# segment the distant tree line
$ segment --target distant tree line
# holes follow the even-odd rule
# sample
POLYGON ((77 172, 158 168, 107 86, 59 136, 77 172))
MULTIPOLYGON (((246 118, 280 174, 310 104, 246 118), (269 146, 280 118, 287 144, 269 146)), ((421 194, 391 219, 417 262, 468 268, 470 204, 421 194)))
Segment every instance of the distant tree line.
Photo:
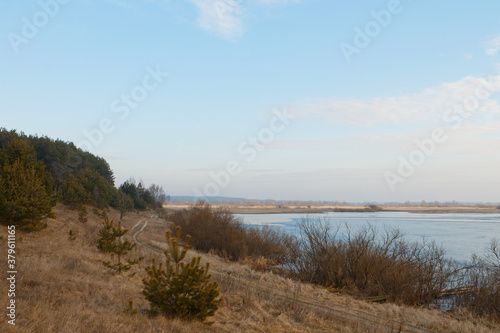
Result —
POLYGON ((106 160, 80 149, 72 143, 59 140, 54 140, 47 137, 30 136, 14 131, 10 131, 0 128, 0 224, 14 224, 24 230, 32 231, 41 229, 46 226, 40 221, 48 217, 53 217, 52 207, 59 201, 74 209, 84 209, 85 204, 101 209, 112 207, 118 209, 121 213, 121 218, 128 211, 160 208, 167 197, 162 187, 154 184, 147 188, 140 181, 137 185, 133 179, 128 180, 116 188, 114 174, 106 160))
POLYGON ((404 203, 398 202, 351 202, 331 200, 330 201, 322 200, 274 200, 270 199, 260 200, 252 200, 240 198, 212 197, 190 197, 182 196, 172 198, 171 202, 175 204, 195 204, 198 200, 202 200, 210 204, 223 205, 236 205, 252 207, 253 206, 266 206, 280 208, 289 208, 293 207, 302 208, 309 208, 323 206, 363 206, 370 208, 373 206, 389 206, 412 207, 466 207, 489 208, 495 208, 500 209, 500 202, 496 203, 492 202, 468 202, 446 201, 441 202, 437 201, 429 202, 423 200, 416 202, 405 201, 404 203))

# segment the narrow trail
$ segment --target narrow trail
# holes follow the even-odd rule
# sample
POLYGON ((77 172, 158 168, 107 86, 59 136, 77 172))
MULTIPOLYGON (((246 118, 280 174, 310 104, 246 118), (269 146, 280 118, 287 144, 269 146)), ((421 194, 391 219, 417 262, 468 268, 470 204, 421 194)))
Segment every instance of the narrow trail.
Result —
MULTIPOLYGON (((159 253, 163 253, 163 251, 161 251, 155 248, 142 243, 138 239, 137 241, 137 236, 146 228, 148 224, 154 217, 154 215, 152 215, 149 219, 145 220, 143 225, 141 229, 136 232, 132 237, 135 243, 142 247, 159 253)), ((131 231, 137 227, 144 220, 140 219, 129 231, 131 231)), ((124 240, 124 236, 122 236, 122 241, 124 240)))
MULTIPOLYGON (((222 272, 212 269, 211 274, 220 278, 229 278, 237 280, 241 282, 242 280, 257 293, 267 297, 271 297, 302 306, 316 311, 325 313, 345 322, 359 323, 371 328, 381 328, 386 329, 391 332, 414 333, 429 333, 434 331, 421 328, 375 315, 359 310, 347 308, 333 303, 326 303, 310 296, 303 295, 298 292, 277 289, 276 286, 261 280, 257 281, 245 276, 232 276, 226 272, 222 272)), ((163 254, 164 250, 151 246, 145 244, 137 240, 137 236, 145 229, 154 216, 144 221, 141 220, 129 230, 133 230, 143 222, 142 227, 133 235, 133 239, 138 245, 154 252, 163 254)))
MULTIPOLYGON (((131 231, 139 225, 142 221, 143 220, 139 220, 131 229, 128 230, 131 231)), ((125 239, 123 238, 126 236, 122 236, 121 239, 121 240, 123 243, 125 239)), ((135 233, 134 235, 134 240, 137 244, 138 243, 135 238, 135 233)))

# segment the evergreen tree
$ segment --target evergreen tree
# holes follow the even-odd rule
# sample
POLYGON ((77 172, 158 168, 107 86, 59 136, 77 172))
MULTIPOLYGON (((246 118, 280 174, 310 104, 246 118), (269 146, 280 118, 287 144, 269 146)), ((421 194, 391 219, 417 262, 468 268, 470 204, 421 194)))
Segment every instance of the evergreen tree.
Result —
POLYGON ((208 274, 209 264, 207 263, 205 267, 200 266, 201 257, 195 257, 188 263, 181 262, 186 255, 189 248, 190 235, 187 235, 182 246, 180 245, 181 241, 181 227, 176 227, 176 237, 171 237, 170 230, 165 233, 169 250, 165 251, 166 259, 165 269, 163 269, 161 262, 157 267, 155 259, 153 259, 152 265, 145 269, 150 279, 142 279, 145 286, 143 294, 150 303, 151 307, 150 314, 156 314, 160 313, 167 316, 204 321, 208 317, 214 315, 218 308, 220 302, 218 286, 218 282, 210 282, 210 275, 208 274))
POLYGON ((86 168, 79 172, 78 176, 82 185, 85 189, 88 194, 91 198, 91 204, 98 208, 106 208, 110 205, 112 198, 112 192, 117 190, 108 182, 96 171, 86 168))
POLYGON ((152 193, 149 191, 143 188, 142 189, 142 184, 138 184, 141 186, 142 192, 140 198, 146 203, 147 207, 154 209, 158 207, 160 207, 159 206, 152 193))
POLYGON ((88 212, 85 206, 84 205, 80 205, 78 208, 79 215, 78 220, 82 223, 87 223, 88 219, 88 212))
POLYGON ((113 221, 110 222, 106 217, 102 228, 99 233, 101 238, 98 241, 97 248, 103 252, 109 252, 117 257, 116 264, 109 261, 103 262, 104 265, 109 268, 115 270, 119 273, 123 271, 128 271, 131 267, 139 262, 144 258, 141 257, 135 260, 129 259, 122 263, 122 258, 130 252, 136 245, 131 243, 128 239, 123 239, 123 237, 129 230, 121 227, 121 221, 119 221, 117 229, 114 225, 113 221))
POLYGON ((76 233, 71 229, 70 228, 68 235, 68 239, 72 241, 76 239, 76 233))
POLYGON ((74 175, 70 175, 62 184, 61 191, 61 198, 63 203, 71 208, 75 209, 80 207, 82 205, 92 205, 92 199, 90 193, 88 193, 82 184, 79 178, 74 175))
POLYGON ((148 207, 153 209, 159 206, 153 194, 148 190, 143 187, 142 182, 139 182, 137 185, 133 177, 125 182, 120 186, 120 190, 132 198, 135 209, 140 210, 146 210, 148 207))
POLYGON ((36 160, 36 155, 33 147, 29 146, 27 140, 14 139, 6 148, 2 149, 0 156, 0 187, 1 191, 0 200, 0 223, 5 224, 15 224, 20 230, 33 231, 43 229, 47 225, 41 221, 49 217, 55 217, 52 208, 55 204, 55 199, 52 188, 53 184, 53 179, 49 172, 46 171, 44 163, 36 160))
POLYGON ((82 204, 87 205, 92 205, 101 209, 106 208, 116 200, 117 193, 117 189, 115 188, 101 176, 98 172, 86 168, 81 170, 76 174, 71 175, 62 183, 61 190, 61 198, 63 203, 73 208, 79 208, 82 204))
POLYGON ((113 243, 114 243, 116 237, 114 233, 113 232, 113 222, 109 221, 109 219, 105 217, 103 224, 103 228, 99 231, 99 235, 100 237, 97 245, 98 249, 102 252, 111 252, 113 247, 113 243))
POLYGON ((53 186, 56 192, 57 192, 64 181, 72 174, 77 174, 82 170, 86 168, 96 172, 108 183, 114 187, 114 175, 107 161, 100 157, 96 156, 77 147, 72 143, 59 140, 54 140, 47 137, 28 136, 21 132, 9 131, 0 127, 0 150, 10 145, 13 141, 18 139, 27 140, 29 145, 33 146, 35 150, 37 160, 44 162, 47 169, 51 172, 53 179, 53 186))

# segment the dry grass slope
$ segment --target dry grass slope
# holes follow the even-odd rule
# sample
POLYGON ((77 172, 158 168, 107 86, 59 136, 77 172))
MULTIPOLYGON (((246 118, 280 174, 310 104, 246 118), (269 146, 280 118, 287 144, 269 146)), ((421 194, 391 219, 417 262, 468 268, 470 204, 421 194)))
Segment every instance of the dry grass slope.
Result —
MULTIPOLYGON (((57 219, 48 221, 48 228, 38 233, 26 234, 17 232, 17 286, 16 299, 17 309, 16 326, 8 325, 5 314, 0 322, 0 332, 188 332, 397 332, 399 328, 394 322, 410 327, 429 332, 498 332, 500 328, 470 317, 465 314, 452 316, 436 311, 397 306, 393 304, 369 304, 313 286, 294 282, 272 274, 252 271, 248 266, 227 262, 216 257, 191 251, 191 255, 202 255, 202 262, 210 261, 214 279, 219 280, 223 302, 215 317, 208 319, 209 324, 171 320, 162 317, 150 318, 144 312, 149 306, 142 296, 142 278, 146 276, 143 268, 155 257, 163 261, 163 255, 138 245, 131 256, 144 256, 145 260, 126 274, 116 275, 102 265, 102 260, 109 260, 109 255, 100 253, 95 246, 101 219, 90 212, 87 224, 78 223, 78 213, 59 205, 56 208, 57 219), (140 312, 135 315, 124 313, 129 299, 140 312), (70 229, 76 233, 76 239, 72 241, 67 238, 70 229)), ((141 227, 140 221, 149 221, 147 227, 136 237, 137 241, 157 250, 164 247, 164 231, 169 227, 165 221, 153 217, 151 212, 139 214, 127 214, 122 224, 127 228, 137 227, 128 234, 129 240, 141 227)), ((7 303, 7 284, 1 283, 0 302, 3 308, 7 303)), ((1 249, 7 249, 7 227, 1 227, 1 249)), ((109 214, 111 219, 118 220, 118 212, 112 210, 109 214)), ((7 272, 6 259, 0 263, 0 270, 7 272)))

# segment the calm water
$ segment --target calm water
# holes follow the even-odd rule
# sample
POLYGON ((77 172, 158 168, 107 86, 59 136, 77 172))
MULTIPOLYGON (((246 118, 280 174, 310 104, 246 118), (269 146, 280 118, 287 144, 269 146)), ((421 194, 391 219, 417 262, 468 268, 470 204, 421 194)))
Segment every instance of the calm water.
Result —
MULTIPOLYGON (((310 217, 325 217, 334 224, 346 224, 355 230, 368 222, 376 226, 379 231, 383 231, 384 226, 391 227, 396 227, 403 231, 406 239, 412 241, 416 240, 421 241, 423 236, 427 240, 434 240, 438 245, 442 245, 447 255, 461 261, 468 261, 473 253, 483 255, 487 249, 492 238, 500 239, 500 214, 417 214, 401 212, 379 212, 375 213, 335 213, 311 214, 310 217)), ((306 215, 300 214, 243 214, 239 215, 245 224, 260 225, 264 224, 281 228, 291 233, 297 233, 296 224, 306 215)))

